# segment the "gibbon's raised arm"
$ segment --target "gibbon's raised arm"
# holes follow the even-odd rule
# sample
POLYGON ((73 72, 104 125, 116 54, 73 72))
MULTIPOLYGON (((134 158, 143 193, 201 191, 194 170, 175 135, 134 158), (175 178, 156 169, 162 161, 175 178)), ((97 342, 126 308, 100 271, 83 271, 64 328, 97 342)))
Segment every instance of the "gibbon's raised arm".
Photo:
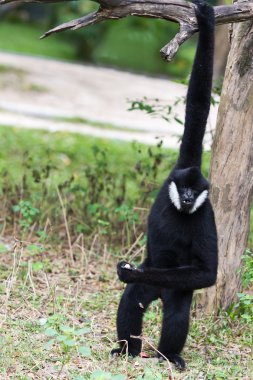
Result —
POLYGON ((192 2, 196 4, 201 4, 201 7, 196 8, 196 16, 198 21, 199 31, 199 35, 198 44, 193 66, 188 89, 186 103, 185 129, 180 149, 180 153, 176 168, 184 168, 194 166, 201 167, 202 144, 209 112, 210 106, 212 83, 213 66, 214 44, 214 36, 215 20, 213 8, 201 0, 196 0, 192 2))
POLYGON ((124 262, 118 263, 118 275, 121 281, 127 283, 141 283, 164 288, 188 290, 200 289, 211 286, 216 282, 216 269, 202 268, 203 269, 193 266, 189 266, 174 268, 164 269, 148 267, 141 269, 137 269, 124 262), (127 265, 131 267, 124 267, 127 265))

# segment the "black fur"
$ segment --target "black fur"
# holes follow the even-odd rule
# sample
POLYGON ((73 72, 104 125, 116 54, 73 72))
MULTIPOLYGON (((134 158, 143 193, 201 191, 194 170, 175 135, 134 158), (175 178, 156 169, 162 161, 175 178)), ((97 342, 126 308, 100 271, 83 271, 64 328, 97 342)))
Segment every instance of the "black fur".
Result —
POLYGON ((118 338, 120 342, 120 349, 113 350, 112 353, 127 353, 135 357, 141 350, 141 340, 130 337, 140 335, 142 330, 142 317, 149 304, 154 300, 160 297, 163 302, 163 326, 158 351, 181 369, 185 368, 184 360, 179 356, 185 343, 188 331, 190 306, 194 289, 209 287, 215 283, 217 272, 217 236, 213 211, 209 200, 204 198, 205 202, 195 203, 201 193, 205 196, 208 190, 208 182, 202 175, 200 170, 202 151, 202 143, 210 106, 214 45, 214 9, 202 1, 196 0, 196 14, 199 27, 199 40, 187 96, 185 128, 177 164, 163 185, 152 207, 148 221, 148 231, 147 258, 140 267, 136 268, 125 262, 119 263, 117 268, 120 280, 128 284, 121 299, 118 311, 117 322, 118 338), (177 190, 176 197, 168 191, 172 183, 177 190))

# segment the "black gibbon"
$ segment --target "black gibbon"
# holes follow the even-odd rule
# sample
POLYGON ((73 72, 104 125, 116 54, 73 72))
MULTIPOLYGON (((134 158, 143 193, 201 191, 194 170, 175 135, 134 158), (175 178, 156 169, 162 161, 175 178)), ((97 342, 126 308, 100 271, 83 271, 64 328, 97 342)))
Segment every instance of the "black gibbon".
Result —
POLYGON ((141 336, 143 315, 151 301, 161 298, 163 303, 163 321, 160 341, 158 349, 158 357, 165 357, 172 362, 180 369, 185 369, 185 362, 179 355, 183 348, 188 334, 190 308, 194 289, 209 287, 215 283, 217 274, 217 236, 214 215, 208 196, 209 183, 201 173, 202 144, 210 106, 213 65, 214 43, 214 27, 215 23, 213 8, 201 0, 196 0, 196 13, 199 29, 199 36, 197 49, 190 80, 186 102, 186 112, 184 132, 178 160, 174 168, 165 181, 151 209, 148 220, 147 257, 138 269, 126 262, 120 262, 117 267, 119 279, 127 284, 119 305, 117 317, 117 329, 120 348, 113 350, 112 354, 123 354, 127 353, 132 356, 138 355, 141 350, 141 340, 130 336, 141 336))

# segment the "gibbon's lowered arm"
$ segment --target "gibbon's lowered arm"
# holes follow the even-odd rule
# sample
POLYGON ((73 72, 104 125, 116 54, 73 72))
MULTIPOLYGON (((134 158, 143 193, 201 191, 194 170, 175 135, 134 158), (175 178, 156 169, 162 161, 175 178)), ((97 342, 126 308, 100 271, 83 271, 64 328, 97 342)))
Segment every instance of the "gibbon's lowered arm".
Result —
POLYGON ((142 283, 162 288, 166 288, 188 290, 200 289, 211 286, 216 282, 217 262, 211 267, 205 267, 189 266, 174 268, 164 269, 148 267, 141 269, 136 268, 125 262, 119 262, 117 269, 118 275, 120 280, 125 283, 142 283))

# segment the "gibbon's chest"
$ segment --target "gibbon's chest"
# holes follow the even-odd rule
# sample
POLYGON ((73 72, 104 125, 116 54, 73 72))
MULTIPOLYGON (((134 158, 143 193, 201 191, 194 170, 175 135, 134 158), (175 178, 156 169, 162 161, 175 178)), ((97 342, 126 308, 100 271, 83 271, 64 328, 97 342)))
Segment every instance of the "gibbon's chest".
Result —
POLYGON ((149 253, 155 266, 162 267, 167 266, 171 266, 186 265, 191 263, 192 251, 192 239, 190 235, 182 233, 180 234, 171 232, 165 236, 160 234, 157 236, 151 235, 149 238, 149 253))
POLYGON ((167 218, 164 214, 156 223, 152 223, 152 218, 150 221, 148 231, 148 253, 154 265, 158 267, 167 267, 190 264, 192 259, 192 246, 193 240, 196 235, 197 226, 193 222, 193 218, 167 218))

